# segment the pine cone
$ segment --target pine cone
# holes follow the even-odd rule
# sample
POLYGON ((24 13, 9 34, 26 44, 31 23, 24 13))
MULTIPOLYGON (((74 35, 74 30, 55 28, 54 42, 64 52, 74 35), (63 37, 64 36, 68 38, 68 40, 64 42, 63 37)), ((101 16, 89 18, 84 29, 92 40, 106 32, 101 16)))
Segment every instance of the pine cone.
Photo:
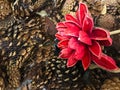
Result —
POLYGON ((92 85, 88 85, 84 86, 82 90, 96 90, 94 86, 92 85))
POLYGON ((30 0, 17 0, 13 3, 13 7, 14 15, 18 18, 25 18, 35 14, 35 12, 37 9, 41 9, 41 7, 43 7, 45 2, 48 0, 34 0, 36 1, 30 0))
POLYGON ((91 70, 89 76, 89 83, 93 85, 94 86, 96 90, 99 90, 102 84, 103 80, 111 76, 111 74, 101 69, 93 69, 95 70, 91 70))
POLYGON ((47 60, 45 63, 45 61, 38 64, 35 64, 31 69, 31 70, 29 69, 25 76, 26 76, 26 80, 32 80, 31 88, 34 90, 41 90, 45 88, 45 89, 49 90, 53 89, 58 90, 65 90, 76 89, 76 90, 83 87, 82 79, 81 77, 83 70, 79 68, 76 66, 72 68, 67 68, 66 65, 66 60, 62 60, 55 57, 53 59, 47 60))
POLYGON ((12 9, 9 2, 6 0, 0 0, 0 19, 4 19, 9 15, 12 13, 12 9))
POLYGON ((101 90, 120 90, 120 78, 116 77, 113 78, 105 80, 102 86, 101 85, 101 90))
POLYGON ((93 16, 99 16, 101 13, 103 9, 105 4, 104 0, 83 0, 83 3, 84 1, 87 5, 90 12, 93 16))
POLYGON ((106 14, 104 15, 100 15, 98 20, 96 21, 98 26, 109 30, 113 30, 115 25, 115 17, 110 14, 106 14))

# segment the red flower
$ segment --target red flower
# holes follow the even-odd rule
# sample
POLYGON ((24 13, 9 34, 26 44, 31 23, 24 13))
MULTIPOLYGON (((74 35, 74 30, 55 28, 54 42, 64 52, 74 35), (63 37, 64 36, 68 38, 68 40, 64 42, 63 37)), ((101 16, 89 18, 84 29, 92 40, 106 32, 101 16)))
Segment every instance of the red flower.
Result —
POLYGON ((66 21, 64 22, 59 22, 56 27, 58 31, 56 34, 57 39, 61 42, 58 43, 58 46, 61 50, 60 55, 59 55, 61 58, 68 59, 67 64, 68 67, 71 67, 75 65, 78 61, 82 61, 82 64, 84 68, 85 71, 89 66, 92 60, 95 64, 96 64, 102 68, 106 70, 114 70, 119 68, 116 65, 114 60, 110 57, 102 53, 101 46, 109 46, 112 44, 112 40, 108 31, 101 28, 95 27, 94 26, 93 20, 89 13, 87 8, 85 4, 81 3, 79 5, 79 8, 76 13, 76 16, 74 17, 71 15, 66 15, 65 18, 66 21))

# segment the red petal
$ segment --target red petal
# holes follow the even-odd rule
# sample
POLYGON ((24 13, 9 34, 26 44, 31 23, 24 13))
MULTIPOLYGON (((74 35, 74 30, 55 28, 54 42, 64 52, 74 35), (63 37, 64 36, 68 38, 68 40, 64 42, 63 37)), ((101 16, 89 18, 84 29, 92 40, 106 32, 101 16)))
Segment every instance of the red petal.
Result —
POLYGON ((59 34, 57 32, 55 35, 58 40, 62 40, 63 38, 64 37, 59 34))
POLYGON ((67 62, 67 67, 73 67, 77 62, 77 61, 74 57, 74 52, 69 58, 67 62))
POLYGON ((75 55, 75 59, 80 60, 81 60, 85 53, 85 47, 82 43, 80 44, 77 46, 76 45, 75 55))
POLYGON ((66 32, 67 28, 63 22, 59 22, 56 27, 57 30, 59 31, 56 33, 62 36, 66 35, 65 34, 65 30, 66 32))
POLYGON ((110 35, 108 31, 101 28, 94 28, 96 29, 92 30, 91 39, 95 40, 99 40, 100 41, 102 45, 108 46, 112 44, 112 38, 111 40, 110 35))
POLYGON ((64 23, 60 22, 56 25, 56 29, 58 30, 59 34, 60 34, 62 35, 66 30, 67 28, 64 23), (61 34, 61 33, 62 33, 62 34, 61 34))
POLYGON ((78 40, 86 44, 91 45, 92 43, 90 38, 87 34, 87 33, 83 31, 79 31, 79 36, 78 40))
POLYGON ((102 40, 103 38, 103 40, 107 38, 107 37, 111 37, 110 36, 109 32, 101 28, 97 28, 93 29, 91 36, 92 39, 98 40, 102 40))
POLYGON ((90 54, 87 50, 83 58, 82 59, 82 64, 85 71, 89 66, 91 62, 91 59, 90 54))
POLYGON ((77 46, 78 48, 79 44, 79 43, 77 39, 75 38, 71 38, 68 43, 68 46, 73 49, 75 50, 77 46))
POLYGON ((62 28, 66 27, 64 22, 59 22, 58 24, 57 22, 56 28, 62 28))
POLYGON ((110 57, 104 54, 103 53, 101 59, 96 58, 98 57, 92 56, 92 59, 94 62, 95 63, 100 67, 106 70, 111 71, 109 70, 114 70, 118 69, 118 68, 114 60, 110 57))
POLYGON ((68 46, 68 41, 70 40, 67 39, 65 40, 61 40, 58 44, 57 46, 60 48, 67 48, 68 46))
POLYGON ((83 23, 83 27, 82 30, 88 33, 91 33, 94 25, 92 17, 88 16, 87 14, 83 23))
POLYGON ((59 30, 57 31, 60 32, 64 32, 68 29, 65 27, 60 27, 55 29, 59 30))
POLYGON ((99 58, 101 58, 101 54, 102 52, 101 47, 98 42, 94 41, 93 41, 91 46, 89 46, 89 49, 92 54, 99 58))
POLYGON ((99 41, 100 44, 106 46, 111 46, 112 44, 112 39, 111 38, 107 38, 107 40, 103 40, 99 41))
POLYGON ((70 48, 75 50, 75 56, 74 54, 75 59, 79 60, 82 59, 83 55, 84 55, 84 51, 85 47, 84 44, 80 43, 76 38, 71 38, 68 43, 68 47, 70 47, 70 48))
POLYGON ((77 19, 72 16, 73 15, 68 14, 65 16, 65 20, 68 21, 75 21, 73 22, 78 23, 77 19))
POLYGON ((67 36, 64 36, 60 34, 57 32, 55 35, 58 40, 69 39, 71 37, 67 36))
POLYGON ((60 53, 59 57, 62 58, 66 59, 70 57, 72 53, 72 49, 68 48, 64 48, 66 49, 62 49, 60 53))
POLYGON ((58 40, 62 40, 62 36, 60 34, 56 33, 55 36, 58 40))
POLYGON ((71 21, 69 22, 65 22, 66 26, 67 26, 67 30, 65 31, 66 35, 78 37, 79 33, 79 32, 81 29, 77 23, 71 21))
POLYGON ((82 3, 79 3, 79 7, 76 13, 76 15, 80 22, 80 25, 82 25, 85 17, 86 13, 88 13, 88 10, 86 5, 82 3))

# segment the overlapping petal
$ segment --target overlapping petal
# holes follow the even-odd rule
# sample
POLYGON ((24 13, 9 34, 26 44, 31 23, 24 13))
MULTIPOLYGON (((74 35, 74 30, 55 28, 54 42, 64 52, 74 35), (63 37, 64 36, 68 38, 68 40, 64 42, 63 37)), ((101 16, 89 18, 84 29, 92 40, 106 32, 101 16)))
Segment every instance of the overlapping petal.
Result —
POLYGON ((66 39, 61 40, 58 44, 58 47, 61 48, 67 48, 68 46, 68 41, 70 40, 66 39))
POLYGON ((55 36, 56 36, 58 40, 66 39, 67 37, 65 33, 65 32, 67 28, 63 22, 59 22, 56 26, 56 28, 58 31, 55 36))
POLYGON ((75 56, 74 54, 75 59, 79 60, 83 58, 81 57, 83 57, 85 53, 84 52, 84 48, 85 50, 84 44, 77 42, 79 41, 75 38, 71 38, 68 43, 68 47, 69 47, 74 50, 75 50, 75 56))
POLYGON ((109 71, 118 69, 118 68, 114 60, 110 57, 104 54, 102 54, 101 59, 99 59, 95 56, 92 56, 92 60, 95 61, 93 62, 102 68, 109 71))
POLYGON ((85 54, 83 58, 82 59, 82 64, 85 71, 89 66, 91 62, 91 60, 90 53, 86 50, 85 49, 85 54))
POLYGON ((87 15, 86 16, 84 20, 82 30, 88 33, 88 34, 92 32, 93 26, 94 25, 92 17, 91 17, 87 15))
POLYGON ((86 53, 85 54, 85 49, 86 49, 82 43, 80 43, 75 49, 75 56, 74 56, 76 60, 81 60, 86 53))
POLYGON ((77 61, 74 57, 74 52, 68 59, 67 63, 67 67, 71 67, 75 65, 77 62, 77 61))
POLYGON ((79 35, 78 40, 86 44, 91 45, 92 43, 90 38, 87 33, 83 31, 79 31, 79 35))
POLYGON ((91 35, 91 39, 100 41, 102 45, 109 46, 112 44, 112 38, 111 40, 110 35, 108 31, 101 28, 95 28, 94 30, 93 28, 91 35))
POLYGON ((68 43, 68 44, 70 48, 75 50, 77 46, 78 48, 79 44, 79 43, 76 38, 72 37, 72 39, 71 37, 68 43))
POLYGON ((78 24, 79 24, 77 18, 76 18, 69 14, 68 13, 65 17, 65 20, 68 21, 72 21, 78 24))
POLYGON ((101 55, 102 51, 100 46, 98 42, 97 41, 93 41, 91 46, 89 46, 89 51, 94 55, 99 58, 101 58, 101 55))
POLYGON ((113 45, 112 44, 112 40, 109 36, 109 38, 106 39, 108 40, 101 40, 99 41, 100 45, 109 46, 113 45))
POLYGON ((73 50, 69 48, 65 48, 61 50, 59 57, 62 58, 66 59, 70 57, 72 55, 73 51, 73 50))
POLYGON ((96 27, 94 27, 94 25, 93 20, 91 16, 88 12, 87 6, 85 4, 81 3, 80 3, 75 17, 71 15, 66 15, 65 20, 66 20, 65 22, 61 22, 57 24, 56 28, 58 31, 55 36, 56 36, 59 41, 58 46, 61 50, 59 57, 63 58, 68 59, 67 62, 67 67, 71 67, 75 65, 78 61, 82 61, 82 64, 85 71, 89 66, 92 60, 95 64, 96 64, 102 68, 106 70, 113 70, 118 69, 118 68, 114 60, 110 57, 102 53, 101 45, 105 46, 109 46, 112 44, 112 40, 110 37, 110 36, 109 32, 104 29, 96 27))
POLYGON ((58 40, 60 40, 64 39, 62 35, 61 37, 61 34, 57 33, 55 35, 58 40))
POLYGON ((80 25, 82 25, 86 14, 88 13, 88 10, 86 5, 82 3, 81 4, 80 2, 79 7, 76 13, 76 17, 78 18, 80 25))
POLYGON ((65 28, 66 27, 64 22, 60 22, 58 23, 57 23, 56 27, 59 32, 58 28, 65 28))
POLYGON ((66 35, 77 37, 78 37, 80 29, 79 25, 77 23, 70 21, 69 22, 65 22, 66 26, 67 26, 67 30, 65 31, 66 35))

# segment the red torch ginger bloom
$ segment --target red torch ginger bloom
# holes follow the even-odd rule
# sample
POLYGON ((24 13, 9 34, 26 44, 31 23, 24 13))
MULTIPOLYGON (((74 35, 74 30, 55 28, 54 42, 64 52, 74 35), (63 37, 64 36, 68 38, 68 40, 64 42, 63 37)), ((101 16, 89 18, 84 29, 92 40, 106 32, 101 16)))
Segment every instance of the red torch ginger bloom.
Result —
POLYGON ((61 50, 59 57, 61 58, 68 59, 67 62, 67 66, 70 67, 74 66, 78 61, 81 61, 84 69, 85 70, 88 68, 91 63, 91 61, 98 65, 100 67, 106 70, 110 70, 109 71, 118 69, 115 62, 112 58, 108 56, 103 53, 102 52, 101 46, 109 46, 112 44, 112 40, 108 31, 101 28, 95 27, 94 26, 93 20, 85 4, 81 3, 80 2, 79 7, 76 13, 76 16, 68 15, 65 16, 65 20, 67 20, 63 22, 59 22, 56 27, 58 31, 56 34, 56 37, 59 41, 58 46, 61 50))

